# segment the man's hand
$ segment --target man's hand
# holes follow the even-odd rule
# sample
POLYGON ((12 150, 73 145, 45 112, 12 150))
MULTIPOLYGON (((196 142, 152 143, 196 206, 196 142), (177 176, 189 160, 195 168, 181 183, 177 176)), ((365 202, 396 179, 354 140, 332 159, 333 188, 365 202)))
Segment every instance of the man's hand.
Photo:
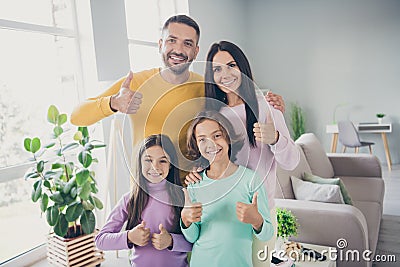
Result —
POLYGON ((136 245, 140 246, 144 246, 148 244, 150 237, 150 229, 145 227, 146 224, 145 221, 142 221, 142 222, 132 229, 128 231, 128 238, 130 242, 136 245))
POLYGON ((263 219, 261 215, 258 211, 258 206, 257 202, 258 192, 256 192, 253 196, 251 204, 246 204, 241 202, 237 202, 236 207, 236 212, 238 220, 244 223, 251 224, 256 231, 260 231, 263 224, 263 219))
POLYGON ((158 250, 162 250, 171 246, 172 246, 173 241, 172 237, 168 231, 164 228, 162 224, 160 224, 159 227, 160 233, 158 234, 154 233, 152 237, 152 246, 158 250))
POLYGON ((188 194, 188 192, 186 188, 181 189, 183 190, 185 197, 185 204, 183 209, 182 210, 181 215, 182 221, 186 228, 188 228, 192 223, 201 221, 202 211, 202 204, 197 202, 198 203, 192 203, 188 194))
POLYGON ((269 110, 267 114, 266 123, 264 124, 259 122, 255 123, 254 124, 253 133, 254 131, 255 140, 261 142, 265 144, 271 145, 275 144, 278 140, 280 134, 276 131, 275 126, 270 112, 269 110))
POLYGON ((270 91, 269 90, 265 96, 266 101, 273 107, 276 109, 280 110, 283 114, 285 111, 285 104, 283 99, 281 95, 275 94, 270 91))
POLYGON ((122 85, 118 93, 112 96, 110 100, 110 107, 114 110, 124 113, 129 114, 135 114, 139 109, 142 102, 142 93, 135 91, 130 91, 130 85, 133 78, 133 74, 131 70, 122 85))

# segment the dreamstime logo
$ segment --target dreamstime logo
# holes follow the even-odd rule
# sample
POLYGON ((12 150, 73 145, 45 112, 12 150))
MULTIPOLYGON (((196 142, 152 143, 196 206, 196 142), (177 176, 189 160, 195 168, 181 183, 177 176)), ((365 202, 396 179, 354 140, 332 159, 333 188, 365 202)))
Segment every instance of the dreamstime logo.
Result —
POLYGON ((266 261, 268 257, 272 258, 272 254, 273 255, 286 261, 289 259, 287 257, 294 261, 320 261, 326 259, 331 261, 352 262, 358 262, 362 261, 369 262, 397 262, 396 255, 373 255, 372 251, 367 249, 363 251, 347 249, 348 245, 347 240, 343 238, 339 238, 336 243, 337 248, 329 247, 320 251, 317 251, 309 249, 302 249, 302 251, 292 250, 288 253, 284 250, 272 250, 270 253, 266 245, 263 250, 259 250, 257 254, 258 260, 262 261, 266 261))

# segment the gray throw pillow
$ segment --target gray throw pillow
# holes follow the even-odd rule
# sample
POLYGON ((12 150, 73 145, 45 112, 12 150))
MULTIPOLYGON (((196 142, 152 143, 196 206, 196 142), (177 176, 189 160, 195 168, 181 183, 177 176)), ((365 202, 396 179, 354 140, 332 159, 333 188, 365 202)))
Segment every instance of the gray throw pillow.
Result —
POLYGON ((291 180, 294 194, 296 199, 301 200, 315 201, 320 202, 333 203, 344 204, 344 202, 340 189, 339 185, 323 184, 318 184, 304 181, 296 177, 291 176, 291 180))

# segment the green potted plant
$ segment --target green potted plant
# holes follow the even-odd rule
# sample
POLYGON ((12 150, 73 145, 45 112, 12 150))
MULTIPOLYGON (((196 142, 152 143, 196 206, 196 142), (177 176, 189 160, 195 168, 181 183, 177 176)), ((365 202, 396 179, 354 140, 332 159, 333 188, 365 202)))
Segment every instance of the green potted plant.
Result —
POLYGON ((277 223, 277 237, 276 248, 279 249, 287 242, 289 237, 293 236, 297 236, 298 232, 298 224, 297 219, 293 213, 289 210, 280 208, 279 207, 276 209, 277 223))
POLYGON ((292 103, 291 106, 290 118, 291 122, 291 127, 293 135, 294 140, 298 139, 301 135, 305 133, 305 123, 304 114, 301 107, 296 103, 292 103))
POLYGON ((377 113, 376 116, 378 119, 378 123, 380 123, 381 124, 383 119, 385 116, 385 114, 383 113, 377 113))
MULTIPOLYGON (((46 214, 46 220, 54 232, 51 236, 56 238, 48 238, 48 257, 49 261, 57 261, 49 257, 59 252, 51 251, 57 247, 57 242, 66 247, 71 239, 85 236, 84 241, 91 237, 95 252, 94 235, 96 220, 93 210, 104 208, 101 200, 95 196, 98 191, 94 173, 91 169, 92 163, 97 162, 92 153, 94 149, 101 148, 105 146, 102 142, 90 139, 87 127, 78 127, 77 132, 68 138, 72 139, 67 141, 68 134, 65 125, 67 118, 67 114, 60 114, 57 108, 53 104, 48 108, 47 119, 52 125, 52 143, 43 146, 40 137, 24 138, 24 149, 32 155, 33 166, 28 169, 25 175, 25 179, 35 179, 31 196, 32 202, 39 202, 41 212, 46 214), (50 151, 54 151, 54 155, 48 155, 50 151)), ((95 259, 99 262, 99 252, 89 259, 95 259)), ((68 255, 66 265, 70 264, 68 255)))

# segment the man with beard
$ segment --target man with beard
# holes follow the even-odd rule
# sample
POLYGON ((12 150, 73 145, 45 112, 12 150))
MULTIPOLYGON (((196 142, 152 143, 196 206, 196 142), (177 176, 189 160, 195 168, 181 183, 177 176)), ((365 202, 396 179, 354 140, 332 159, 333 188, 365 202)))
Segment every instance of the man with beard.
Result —
MULTIPOLYGON (((203 107, 202 97, 204 97, 204 80, 202 76, 193 72, 189 71, 189 66, 196 58, 199 51, 198 45, 200 34, 199 25, 192 19, 185 15, 176 15, 168 19, 163 26, 161 39, 159 41, 159 50, 162 57, 163 64, 162 68, 156 68, 135 73, 130 72, 127 76, 120 79, 99 96, 88 99, 76 107, 71 115, 71 123, 80 126, 86 126, 94 123, 117 112, 128 114, 133 128, 133 144, 136 145, 149 135, 162 133, 168 135, 174 143, 185 150, 186 130, 190 121, 203 107)), ((271 93, 267 98, 271 105, 283 111, 284 104, 280 96, 271 93)), ((190 165, 182 156, 186 152, 178 150, 179 162, 186 166, 190 165)))

